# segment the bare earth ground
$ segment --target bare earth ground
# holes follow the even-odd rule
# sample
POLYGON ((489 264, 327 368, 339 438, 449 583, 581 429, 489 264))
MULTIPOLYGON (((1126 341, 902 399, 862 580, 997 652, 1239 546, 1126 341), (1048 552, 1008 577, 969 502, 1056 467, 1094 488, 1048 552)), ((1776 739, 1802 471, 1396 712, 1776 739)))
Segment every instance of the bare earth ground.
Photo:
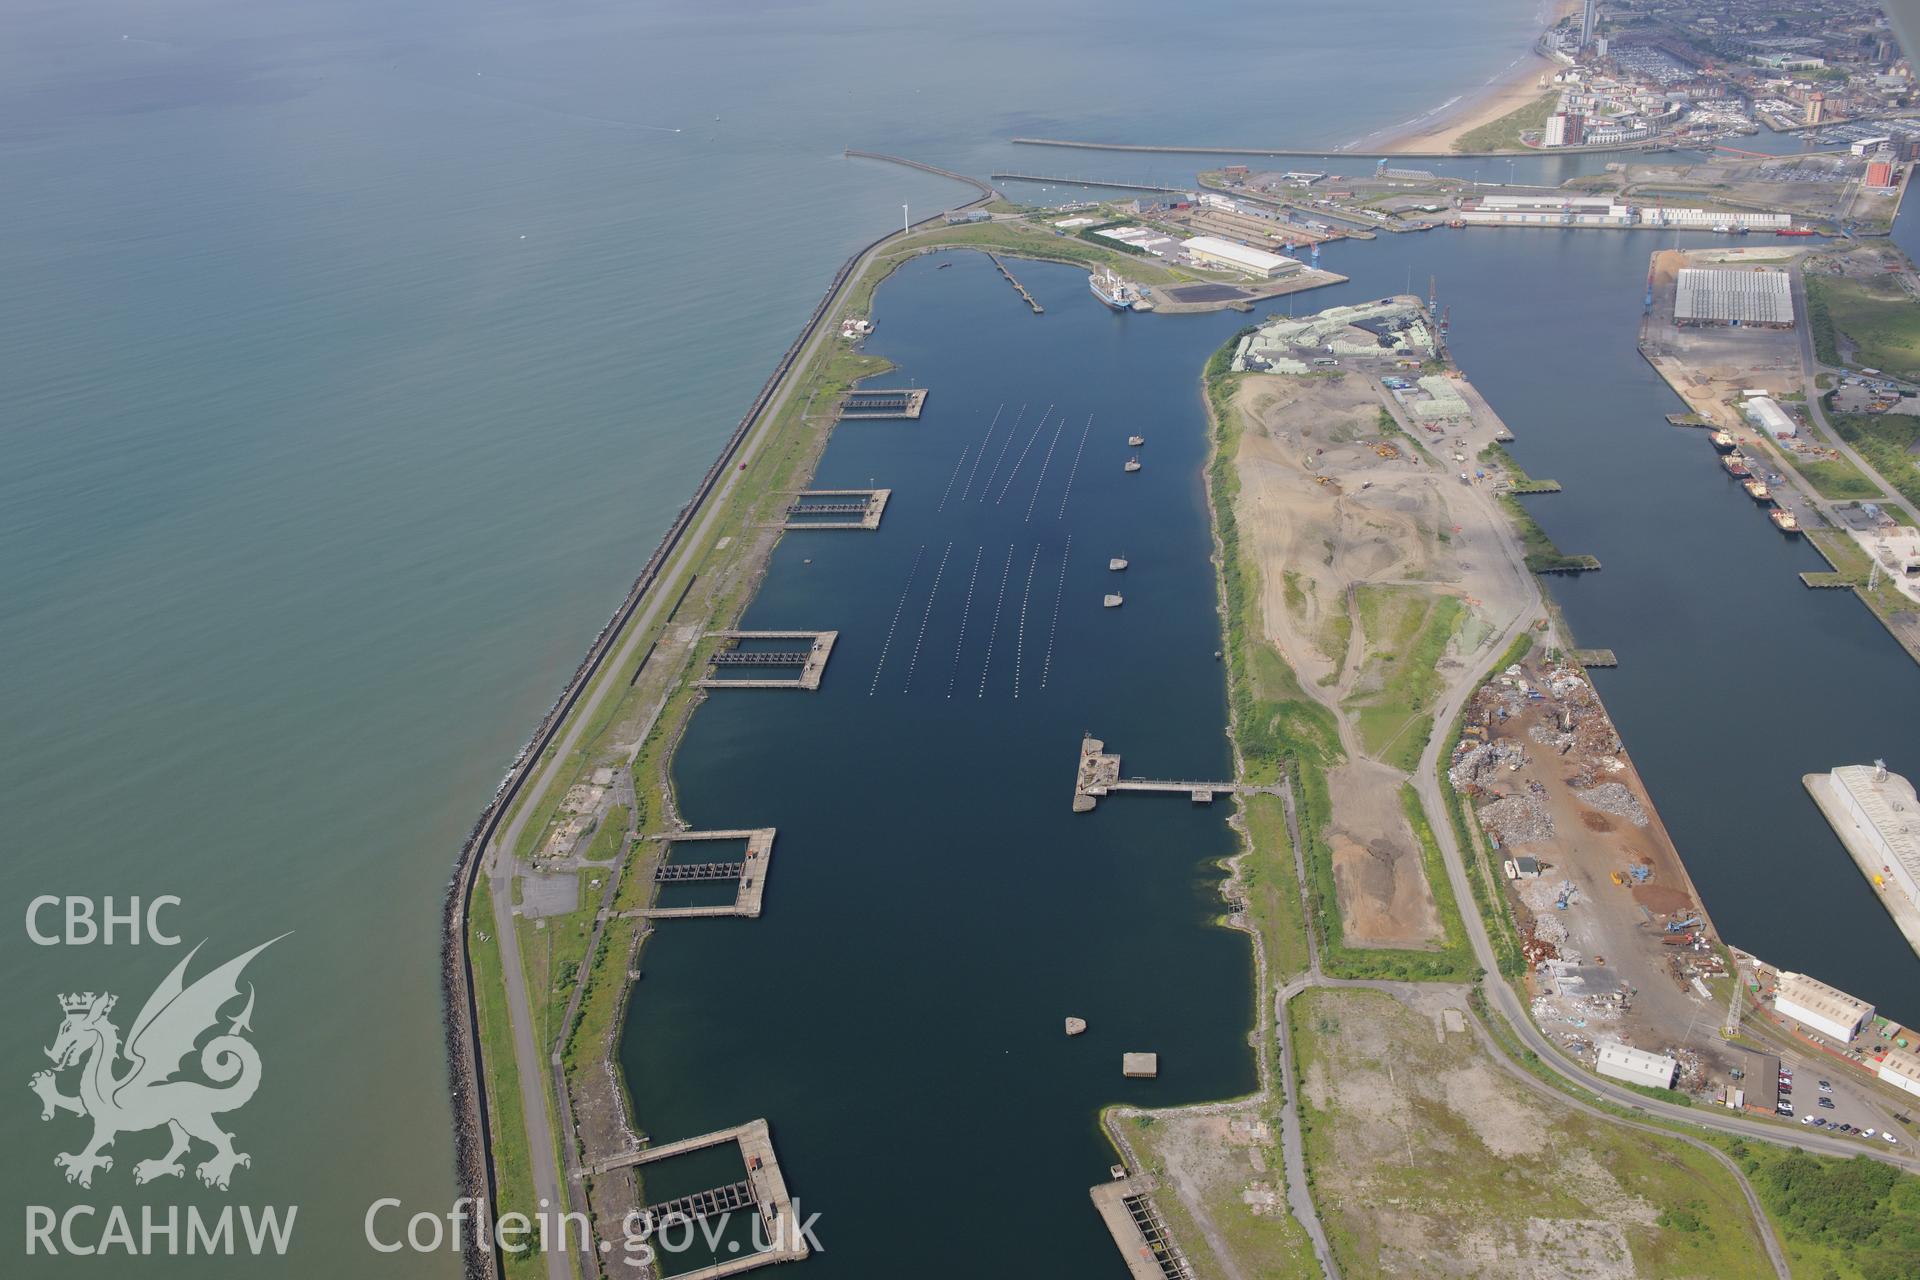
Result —
POLYGON ((1465 1021, 1464 993, 1455 987, 1407 989, 1405 1001, 1377 991, 1313 989, 1297 998, 1293 1008, 1317 1202, 1349 1275, 1526 1277, 1530 1280, 1626 1280, 1640 1276, 1756 1276, 1772 1274, 1751 1232, 1751 1219, 1729 1179, 1708 1174, 1652 1139, 1557 1107, 1511 1078, 1486 1056, 1465 1021), (1688 1205, 1699 1220, 1696 1231, 1660 1225, 1660 1205, 1688 1205))
MULTIPOLYGON (((1366 754, 1351 723, 1355 707, 1378 691, 1383 670, 1399 657, 1371 646, 1356 598, 1357 588, 1389 587, 1422 611, 1445 593, 1465 602, 1469 618, 1440 664, 1458 668, 1458 646, 1477 646, 1490 618, 1504 620, 1521 607, 1525 587, 1505 573, 1493 540, 1508 536, 1488 502, 1415 452, 1404 437, 1382 432, 1379 415, 1387 401, 1373 377, 1354 371, 1332 376, 1255 375, 1244 379, 1235 405, 1246 421, 1236 461, 1241 479, 1238 524, 1261 573, 1260 624, 1312 695, 1331 706, 1340 722, 1349 760, 1327 775, 1334 815, 1329 836, 1344 939, 1355 946, 1418 946, 1438 940, 1442 927, 1398 793, 1406 774, 1366 754), (1375 447, 1385 441, 1398 456, 1382 457, 1375 447)), ((1443 453, 1454 446, 1416 426, 1424 447, 1443 453)), ((1492 414, 1472 430, 1492 435, 1492 414)))

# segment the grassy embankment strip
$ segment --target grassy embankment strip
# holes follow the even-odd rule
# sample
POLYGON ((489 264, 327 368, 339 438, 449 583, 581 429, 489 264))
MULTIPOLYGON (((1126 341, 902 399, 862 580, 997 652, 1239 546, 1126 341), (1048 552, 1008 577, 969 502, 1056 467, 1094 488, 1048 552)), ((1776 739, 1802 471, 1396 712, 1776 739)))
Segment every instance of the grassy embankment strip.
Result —
POLYGON ((1452 150, 1463 153, 1485 152, 1523 149, 1522 133, 1543 131, 1560 98, 1556 90, 1497 119, 1472 130, 1454 140, 1452 150))
POLYGON ((1555 480, 1533 478, 1500 442, 1489 443, 1478 455, 1482 462, 1492 462, 1506 470, 1512 493, 1524 495, 1559 492, 1562 486, 1555 480))
MULTIPOLYGON (((1320 940, 1323 969, 1332 976, 1441 980, 1470 979, 1475 969, 1466 952, 1347 948, 1343 943, 1329 847, 1323 833, 1332 816, 1325 771, 1345 759, 1332 711, 1308 696, 1276 647, 1257 635, 1249 613, 1261 594, 1261 573, 1251 557, 1241 554, 1236 505, 1240 487, 1236 461, 1242 426, 1231 399, 1243 376, 1230 371, 1231 359, 1244 329, 1225 343, 1207 362, 1203 383, 1214 436, 1208 481, 1221 562, 1221 590, 1227 640, 1226 651, 1233 730, 1249 781, 1271 782, 1290 776, 1309 880, 1310 922, 1320 940)), ((1443 869, 1434 866, 1428 878, 1443 881, 1443 869)))
MULTIPOLYGON (((488 881, 482 877, 474 892, 469 947, 490 1125, 494 1136, 493 1154, 496 1188, 495 1216, 518 1211, 533 1219, 537 1198, 527 1151, 518 1071, 504 999, 504 982, 497 937, 492 936, 492 901, 488 881)), ((530 1247, 524 1245, 517 1251, 504 1251, 506 1280, 540 1275, 542 1268, 530 1247)))
MULTIPOLYGON (((1486 926, 1500 973, 1508 979, 1518 978, 1526 968, 1519 935, 1504 894, 1502 875, 1490 843, 1486 841, 1464 800, 1453 787, 1447 770, 1452 750, 1464 737, 1465 710, 1461 712, 1450 728, 1447 752, 1441 757, 1439 784, 1459 848, 1468 861, 1468 878, 1479 913, 1486 926)), ((1522 661, 1534 646, 1533 634, 1528 632, 1518 636, 1493 669, 1494 676, 1522 661)))
POLYGON ((1500 494, 1498 500, 1522 542, 1526 567, 1535 574, 1595 570, 1600 569, 1600 561, 1588 554, 1570 555, 1562 552, 1521 502, 1512 494, 1500 494))

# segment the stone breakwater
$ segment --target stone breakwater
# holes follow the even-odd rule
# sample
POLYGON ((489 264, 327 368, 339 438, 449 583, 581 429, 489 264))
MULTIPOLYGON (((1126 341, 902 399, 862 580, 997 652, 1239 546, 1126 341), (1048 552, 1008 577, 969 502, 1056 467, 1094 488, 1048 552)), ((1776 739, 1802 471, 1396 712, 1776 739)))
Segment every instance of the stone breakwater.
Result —
MULTIPOLYGON (((491 1243, 491 1223, 495 1194, 490 1130, 468 938, 472 900, 485 850, 543 754, 614 648, 614 642, 629 623, 688 530, 696 513, 713 493, 751 431, 763 419, 782 382, 793 372, 806 345, 813 338, 863 259, 899 233, 888 233, 858 248, 837 270, 821 299, 698 484, 692 497, 682 506, 615 613, 599 631, 577 669, 517 756, 460 850, 443 907, 441 952, 444 1022, 447 1039, 449 1092, 454 1110, 455 1164, 460 1193, 479 1204, 488 1229, 474 1231, 465 1244, 464 1271, 476 1280, 491 1280, 499 1275, 499 1258, 491 1243)), ((906 165, 972 184, 981 194, 962 208, 980 206, 998 195, 989 185, 895 156, 849 151, 854 155, 906 165)), ((937 215, 912 225, 921 229, 941 219, 937 215)))

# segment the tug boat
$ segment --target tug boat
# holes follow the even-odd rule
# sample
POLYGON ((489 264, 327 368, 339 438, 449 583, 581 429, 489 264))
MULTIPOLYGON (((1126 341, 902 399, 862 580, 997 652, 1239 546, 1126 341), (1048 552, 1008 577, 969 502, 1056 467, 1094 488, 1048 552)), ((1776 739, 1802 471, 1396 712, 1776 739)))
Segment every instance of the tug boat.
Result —
POLYGON ((1724 430, 1716 430, 1711 437, 1712 443, 1715 449, 1723 453, 1731 452, 1738 446, 1735 438, 1728 432, 1724 430))
POLYGON ((1755 477, 1745 481, 1743 486, 1750 497, 1758 503, 1765 504, 1771 503, 1772 499, 1771 491, 1767 483, 1755 477))
POLYGON ((1777 507, 1769 511, 1770 517, 1778 528, 1784 533, 1790 535, 1796 535, 1800 532, 1796 516, 1793 512, 1787 509, 1777 507))

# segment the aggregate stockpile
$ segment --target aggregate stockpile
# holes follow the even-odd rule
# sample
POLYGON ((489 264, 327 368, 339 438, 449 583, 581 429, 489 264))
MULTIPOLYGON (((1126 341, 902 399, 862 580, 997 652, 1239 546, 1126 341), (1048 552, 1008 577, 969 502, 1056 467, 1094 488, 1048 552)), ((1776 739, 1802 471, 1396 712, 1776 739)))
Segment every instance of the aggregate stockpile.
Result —
POLYGON ((1494 846, 1506 876, 1506 898, 1520 933, 1538 1020, 1577 1050, 1590 1050, 1598 1029, 1646 1047, 1673 1048, 1698 1006, 1705 983, 1724 971, 1689 879, 1589 678, 1580 667, 1552 660, 1510 666, 1478 690, 1467 706, 1463 736, 1450 761, 1449 777, 1494 846))

